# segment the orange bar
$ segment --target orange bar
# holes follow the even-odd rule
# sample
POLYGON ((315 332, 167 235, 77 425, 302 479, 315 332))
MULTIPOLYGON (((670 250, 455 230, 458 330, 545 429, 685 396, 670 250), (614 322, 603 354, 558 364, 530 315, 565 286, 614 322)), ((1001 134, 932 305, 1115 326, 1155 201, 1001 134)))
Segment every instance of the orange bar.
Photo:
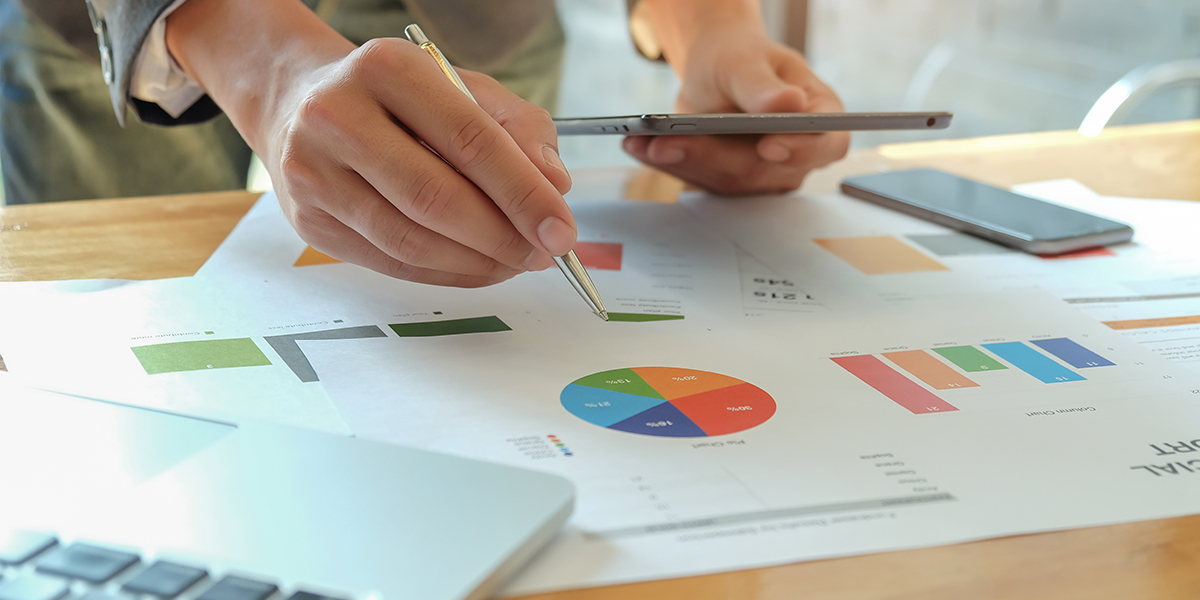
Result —
POLYGON ((1104 324, 1115 330, 1123 330, 1149 328, 1177 326, 1181 325, 1200 324, 1200 315, 1157 318, 1114 321, 1105 321, 1104 324))
POLYGON ((948 271, 947 267, 891 236, 872 236, 868 237, 826 238, 813 240, 818 244, 865 274, 871 275, 933 271, 948 271))
POLYGON ((883 353, 882 355, 935 389, 942 390, 972 387, 978 387, 977 383, 956 371, 930 354, 922 350, 911 350, 907 351, 883 353))

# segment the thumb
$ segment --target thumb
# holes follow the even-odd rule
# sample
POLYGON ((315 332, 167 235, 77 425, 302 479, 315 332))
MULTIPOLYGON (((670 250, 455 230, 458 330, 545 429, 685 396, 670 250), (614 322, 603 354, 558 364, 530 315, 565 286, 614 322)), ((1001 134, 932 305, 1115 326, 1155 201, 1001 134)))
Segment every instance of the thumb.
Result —
POLYGON ((751 67, 732 70, 727 81, 726 94, 742 112, 753 113, 804 112, 808 104, 808 94, 801 88, 782 80, 768 61, 761 59, 750 61, 751 67))

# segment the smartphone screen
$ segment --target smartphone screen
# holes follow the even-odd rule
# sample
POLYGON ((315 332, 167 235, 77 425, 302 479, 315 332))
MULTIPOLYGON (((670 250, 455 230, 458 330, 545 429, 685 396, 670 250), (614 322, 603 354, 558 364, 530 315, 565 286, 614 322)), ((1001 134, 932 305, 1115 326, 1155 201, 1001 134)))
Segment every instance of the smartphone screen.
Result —
POLYGON ((1133 230, 1129 225, 1064 206, 1051 203, 931 169, 919 169, 846 178, 841 185, 844 193, 1036 254, 1057 254, 1126 241, 1132 238, 1133 230))

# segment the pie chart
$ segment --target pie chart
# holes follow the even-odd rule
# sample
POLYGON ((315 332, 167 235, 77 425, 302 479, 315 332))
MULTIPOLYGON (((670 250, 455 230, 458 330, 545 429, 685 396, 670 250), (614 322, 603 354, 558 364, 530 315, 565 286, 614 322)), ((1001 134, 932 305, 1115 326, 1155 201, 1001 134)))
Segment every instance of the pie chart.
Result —
POLYGON ((704 437, 737 433, 764 423, 775 413, 776 405, 772 397, 760 388, 739 379, 712 372, 682 368, 653 366, 627 368, 604 371, 583 377, 566 386, 560 398, 565 409, 580 418, 595 425, 620 431, 646 435, 672 437, 704 437))

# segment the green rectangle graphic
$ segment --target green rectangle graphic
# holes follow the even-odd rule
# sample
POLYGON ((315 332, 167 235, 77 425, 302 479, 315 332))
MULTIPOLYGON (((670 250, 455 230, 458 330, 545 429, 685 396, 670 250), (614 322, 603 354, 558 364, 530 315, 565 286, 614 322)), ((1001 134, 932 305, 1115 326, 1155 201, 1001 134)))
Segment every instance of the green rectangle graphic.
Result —
POLYGON ((480 333, 508 331, 512 329, 495 316, 480 317, 437 321, 397 324, 390 324, 389 326, 399 337, 424 337, 480 333))
POLYGON ((1007 368, 1006 366, 974 346, 955 346, 957 347, 937 348, 932 350, 967 372, 978 372, 992 370, 1002 370, 1007 368))
POLYGON ((187 341, 141 346, 130 348, 148 374, 156 374, 187 371, 256 366, 266 366, 271 364, 251 338, 236 338, 232 339, 187 341))
POLYGON ((652 322, 657 321, 680 320, 685 319, 684 315, 662 314, 618 313, 620 312, 608 312, 609 321, 620 322, 652 322))

